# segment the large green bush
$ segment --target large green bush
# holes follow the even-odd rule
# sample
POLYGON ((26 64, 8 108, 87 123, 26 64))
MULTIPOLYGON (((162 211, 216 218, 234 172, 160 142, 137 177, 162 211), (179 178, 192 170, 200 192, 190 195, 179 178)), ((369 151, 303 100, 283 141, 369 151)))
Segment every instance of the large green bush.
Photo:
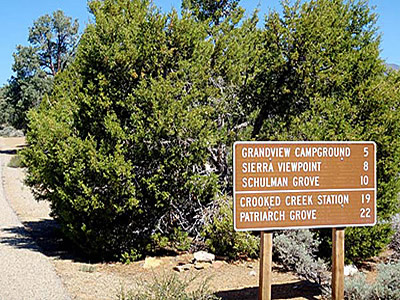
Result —
POLYGON ((144 0, 107 0, 90 2, 90 7, 96 22, 88 26, 81 40, 74 63, 57 80, 53 96, 42 103, 41 109, 30 113, 30 128, 27 140, 30 146, 24 153, 29 172, 27 182, 34 187, 38 199, 50 200, 53 215, 60 223, 64 233, 90 255, 107 258, 137 249, 141 252, 148 247, 152 235, 158 231, 166 234, 179 226, 185 229, 189 228, 195 215, 212 200, 218 189, 217 176, 212 172, 207 172, 205 167, 211 149, 217 140, 215 117, 215 107, 212 102, 219 90, 210 85, 210 64, 213 44, 206 39, 207 33, 203 23, 196 22, 187 14, 180 19, 175 11, 165 16, 144 0))
POLYGON ((26 182, 34 188, 37 198, 51 201, 52 214, 59 222, 64 233, 87 253, 102 258, 117 257, 123 254, 125 259, 140 257, 141 253, 172 245, 178 248, 187 248, 185 234, 175 234, 184 231, 196 235, 200 235, 202 210, 211 203, 219 190, 230 186, 229 178, 231 171, 227 166, 229 145, 246 126, 234 127, 244 120, 237 92, 247 73, 239 68, 252 59, 246 46, 252 47, 252 34, 256 32, 256 18, 243 21, 239 26, 244 11, 233 6, 230 13, 226 9, 217 27, 207 21, 201 22, 190 9, 186 9, 181 18, 176 11, 164 15, 145 0, 107 0, 90 2, 90 7, 96 23, 89 25, 81 39, 74 63, 57 78, 53 95, 44 101, 39 110, 30 112, 28 140, 30 146, 24 153, 29 175, 26 182))
POLYGON ((379 57, 380 38, 376 26, 376 15, 371 12, 366 1, 322 0, 313 0, 308 2, 297 1, 292 4, 284 3, 282 16, 275 12, 270 13, 266 18, 265 28, 260 38, 261 47, 255 74, 246 93, 249 106, 256 110, 257 115, 253 127, 252 137, 258 140, 343 141, 375 141, 377 145, 377 173, 378 193, 377 197, 378 223, 374 228, 346 229, 346 251, 347 259, 354 260, 362 259, 377 254, 388 241, 391 233, 389 222, 385 222, 398 210, 398 202, 400 162, 400 106, 399 73, 387 73, 383 62, 379 57))

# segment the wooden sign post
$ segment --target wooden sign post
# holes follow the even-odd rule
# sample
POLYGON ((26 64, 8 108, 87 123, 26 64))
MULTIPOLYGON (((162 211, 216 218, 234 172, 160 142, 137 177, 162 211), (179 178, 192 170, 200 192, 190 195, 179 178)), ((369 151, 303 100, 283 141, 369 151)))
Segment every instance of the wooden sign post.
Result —
POLYGON ((260 246, 260 258, 259 281, 259 293, 258 300, 271 300, 271 293, 272 271, 272 236, 273 236, 272 232, 265 232, 261 231, 260 241, 261 245, 260 246))
POLYGON ((340 300, 344 299, 344 250, 345 228, 332 228, 332 240, 333 244, 332 249, 332 300, 340 300))
POLYGON ((270 299, 271 290, 272 236, 271 230, 306 228, 333 228, 333 274, 332 279, 333 299, 343 299, 344 241, 344 228, 350 226, 371 226, 376 224, 376 148, 375 142, 235 142, 233 151, 234 188, 234 228, 238 231, 256 230, 263 231, 261 235, 260 276, 260 300, 270 299))

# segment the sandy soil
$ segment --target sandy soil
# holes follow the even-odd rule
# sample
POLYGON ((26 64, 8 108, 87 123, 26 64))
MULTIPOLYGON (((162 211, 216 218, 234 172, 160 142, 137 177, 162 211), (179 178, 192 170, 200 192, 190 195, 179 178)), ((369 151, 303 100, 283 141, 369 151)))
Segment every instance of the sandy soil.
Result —
MULTIPOLYGON (((116 299, 121 289, 126 290, 133 289, 143 281, 149 281, 158 276, 175 273, 181 278, 195 278, 191 284, 191 289, 195 287, 206 279, 209 279, 209 288, 224 300, 232 299, 253 300, 257 299, 258 289, 259 264, 257 260, 229 263, 222 261, 201 270, 192 269, 188 271, 178 273, 172 269, 179 263, 184 263, 191 260, 191 255, 187 254, 179 256, 157 258, 158 267, 145 268, 144 261, 140 261, 127 265, 119 263, 99 263, 93 264, 80 258, 71 246, 64 243, 57 230, 57 225, 49 215, 50 211, 49 205, 43 201, 39 203, 35 201, 30 191, 23 183, 25 174, 23 169, 4 167, 2 180, 5 191, 13 208, 29 233, 39 246, 40 251, 50 258, 56 270, 72 299, 116 299)), ((272 289, 273 299, 321 299, 318 290, 309 283, 299 280, 295 275, 283 271, 279 265, 273 265, 273 284, 272 289)), ((9 155, 13 154, 12 150, 24 144, 23 139, 3 139, 2 143, 9 146, 9 155)))

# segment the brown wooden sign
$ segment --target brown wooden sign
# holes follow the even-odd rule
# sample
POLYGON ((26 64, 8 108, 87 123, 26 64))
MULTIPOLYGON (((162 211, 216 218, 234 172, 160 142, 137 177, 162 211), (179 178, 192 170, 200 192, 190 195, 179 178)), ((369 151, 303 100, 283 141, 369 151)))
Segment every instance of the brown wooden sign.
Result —
POLYGON ((290 228, 312 228, 375 225, 376 218, 376 144, 372 142, 235 142, 234 147, 234 225, 236 230, 268 230, 290 228))

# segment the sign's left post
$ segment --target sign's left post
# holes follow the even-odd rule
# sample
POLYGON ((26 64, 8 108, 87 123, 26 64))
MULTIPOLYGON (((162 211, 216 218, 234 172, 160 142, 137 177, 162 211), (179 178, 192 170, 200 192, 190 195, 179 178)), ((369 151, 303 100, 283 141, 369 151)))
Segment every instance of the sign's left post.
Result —
POLYGON ((272 239, 273 235, 272 231, 266 232, 262 231, 260 238, 260 255, 259 278, 259 293, 258 300, 268 300, 272 299, 271 296, 272 268, 272 248, 273 243, 272 239))

